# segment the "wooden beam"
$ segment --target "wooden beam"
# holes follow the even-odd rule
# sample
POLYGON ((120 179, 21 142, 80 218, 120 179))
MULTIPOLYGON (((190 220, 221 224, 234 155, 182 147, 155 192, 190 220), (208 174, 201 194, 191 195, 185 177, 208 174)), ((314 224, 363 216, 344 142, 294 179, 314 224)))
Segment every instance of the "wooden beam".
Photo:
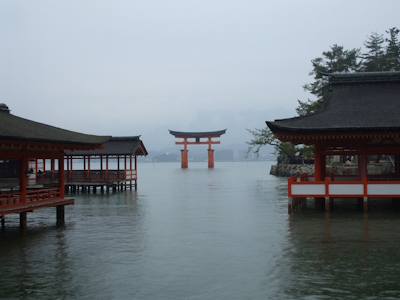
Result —
POLYGON ((220 144, 220 141, 215 141, 207 142, 209 141, 203 142, 191 142, 187 141, 189 142, 175 142, 176 145, 197 145, 201 144, 205 145, 214 144, 220 144))

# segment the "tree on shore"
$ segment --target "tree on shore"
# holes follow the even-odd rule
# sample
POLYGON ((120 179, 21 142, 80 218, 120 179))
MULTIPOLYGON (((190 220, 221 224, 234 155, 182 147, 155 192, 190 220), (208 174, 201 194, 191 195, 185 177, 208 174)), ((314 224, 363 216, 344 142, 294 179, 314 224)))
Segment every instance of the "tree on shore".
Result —
POLYGON ((268 127, 260 129, 256 128, 255 130, 246 129, 254 136, 249 142, 246 142, 249 146, 247 153, 251 152, 258 154, 261 147, 265 145, 270 145, 274 146, 276 152, 280 155, 285 155, 291 158, 295 156, 298 151, 291 143, 286 143, 282 142, 275 138, 273 134, 268 127))
POLYGON ((322 53, 323 57, 319 57, 312 60, 311 61, 313 68, 309 73, 309 75, 314 77, 314 82, 303 85, 303 89, 309 92, 318 99, 313 101, 309 99, 305 102, 298 100, 299 106, 295 109, 299 116, 310 114, 322 109, 323 105, 323 90, 328 84, 328 78, 320 73, 335 73, 333 72, 343 73, 356 72, 361 70, 360 53, 360 49, 344 50, 344 47, 334 44, 329 51, 325 51, 322 53))
POLYGON ((363 59, 363 71, 369 72, 370 71, 384 71, 386 66, 385 67, 384 50, 383 44, 384 42, 383 34, 379 34, 376 32, 372 32, 367 41, 364 42, 364 46, 367 48, 368 52, 362 55, 363 59))
POLYGON ((397 37, 400 31, 400 30, 394 27, 395 28, 388 29, 390 30, 385 32, 390 35, 390 38, 385 41, 389 43, 388 44, 386 48, 386 61, 387 69, 390 71, 400 71, 400 42, 398 41, 398 37, 397 37))
MULTIPOLYGON (((394 27, 385 32, 390 36, 386 38, 374 31, 364 43, 367 53, 361 53, 361 48, 354 48, 346 51, 343 46, 335 44, 329 50, 322 53, 322 57, 317 57, 311 61, 313 69, 308 74, 314 78, 313 82, 303 85, 303 89, 311 93, 317 99, 304 101, 298 100, 298 105, 295 109, 298 115, 302 116, 314 113, 322 109, 324 101, 323 97, 325 88, 329 84, 329 79, 320 73, 343 73, 360 72, 383 71, 400 71, 400 43, 398 40, 399 29, 394 27), (383 46, 386 41, 387 45, 383 46)), ((253 152, 258 153, 261 147, 265 145, 273 145, 279 155, 293 155, 299 152, 308 157, 312 152, 314 147, 308 147, 294 146, 289 143, 283 143, 276 139, 268 127, 264 127, 266 128, 253 130, 247 129, 254 137, 248 142, 248 149, 247 153, 253 152)))

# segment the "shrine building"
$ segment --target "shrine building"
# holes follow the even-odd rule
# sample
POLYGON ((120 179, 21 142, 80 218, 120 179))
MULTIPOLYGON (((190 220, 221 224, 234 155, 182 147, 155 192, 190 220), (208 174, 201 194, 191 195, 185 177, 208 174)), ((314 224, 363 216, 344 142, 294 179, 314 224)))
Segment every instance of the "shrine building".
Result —
POLYGON ((329 84, 324 93, 324 104, 323 109, 313 114, 297 117, 266 122, 276 138, 283 142, 290 142, 295 145, 301 144, 314 146, 315 175, 309 176, 303 174, 288 179, 288 210, 289 214, 303 200, 310 197, 314 198, 316 208, 325 206, 325 210, 329 212, 333 198, 355 198, 366 213, 368 209, 368 201, 372 198, 393 198, 393 204, 397 205, 400 194, 400 72, 364 72, 362 73, 348 73, 344 74, 326 73, 321 74, 329 77, 329 84), (339 175, 326 172, 326 157, 337 155, 351 156, 356 158, 357 166, 357 175, 339 175), (392 170, 386 174, 373 174, 367 168, 370 158, 377 155, 386 156, 392 161, 392 170))
POLYGON ((181 168, 188 168, 188 154, 187 145, 208 145, 208 168, 214 168, 214 150, 210 148, 212 144, 220 144, 220 141, 211 140, 214 138, 218 138, 226 132, 226 129, 224 130, 209 132, 181 132, 169 130, 170 134, 175 136, 175 138, 182 138, 184 141, 176 141, 175 144, 178 145, 182 145, 185 147, 181 151, 181 168), (193 139, 195 140, 188 140, 193 139), (205 139, 207 140, 200 140, 205 139))
POLYGON ((64 224, 64 206, 74 204, 74 198, 65 197, 64 182, 65 184, 64 164, 65 150, 75 151, 101 149, 103 144, 109 140, 111 136, 98 136, 69 131, 15 116, 11 114, 6 104, 0 104, 0 216, 4 227, 5 215, 16 213, 20 214, 20 227, 25 230, 27 213, 39 209, 49 207, 56 207, 57 224, 64 224), (45 164, 49 161, 52 180, 52 185, 41 184, 36 180, 43 175, 39 170, 38 161, 45 164))
POLYGON ((97 149, 86 151, 67 150, 65 156, 67 164, 65 185, 67 190, 71 192, 78 192, 80 189, 83 193, 92 191, 95 194, 98 187, 102 193, 105 187, 107 193, 111 188, 114 192, 118 189, 137 188, 137 156, 146 156, 148 153, 144 145, 139 136, 128 136, 126 137, 111 137, 111 139, 103 144, 104 149, 97 149))

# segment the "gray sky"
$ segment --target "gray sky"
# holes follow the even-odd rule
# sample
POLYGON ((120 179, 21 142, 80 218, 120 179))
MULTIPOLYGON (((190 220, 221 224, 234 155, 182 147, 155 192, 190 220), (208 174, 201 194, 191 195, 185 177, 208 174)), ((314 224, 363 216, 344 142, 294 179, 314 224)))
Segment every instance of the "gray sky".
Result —
POLYGON ((244 128, 264 128, 266 120, 295 116, 296 99, 305 100, 310 97, 300 86, 313 80, 308 74, 311 69, 311 60, 319 56, 335 43, 348 49, 361 46, 373 30, 383 35, 388 28, 399 27, 400 0, 368 1, 255 1, 219 0, 151 1, 73 1, 15 1, 0 1, 0 103, 6 103, 15 115, 66 129, 92 134, 122 136, 140 134, 148 150, 156 150, 174 145, 174 139, 166 129, 181 131, 211 131, 228 128, 227 133, 221 139, 222 144, 241 143, 252 138, 244 128))

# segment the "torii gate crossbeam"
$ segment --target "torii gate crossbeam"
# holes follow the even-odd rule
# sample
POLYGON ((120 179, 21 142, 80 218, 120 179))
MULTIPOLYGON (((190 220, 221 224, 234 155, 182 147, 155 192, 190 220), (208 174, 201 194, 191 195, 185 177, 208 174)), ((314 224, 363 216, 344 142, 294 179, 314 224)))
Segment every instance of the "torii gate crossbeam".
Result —
POLYGON ((188 168, 188 154, 187 145, 208 145, 208 167, 213 169, 214 165, 214 150, 210 148, 212 144, 220 144, 220 141, 213 141, 212 138, 217 138, 226 133, 226 129, 224 130, 209 132, 180 132, 169 130, 171 135, 173 135, 177 138, 183 138, 183 141, 176 141, 175 144, 178 145, 184 145, 184 149, 181 152, 181 168, 188 168), (188 139, 194 139, 194 141, 188 141, 188 139), (204 141, 201 141, 202 138, 208 140, 204 141))

